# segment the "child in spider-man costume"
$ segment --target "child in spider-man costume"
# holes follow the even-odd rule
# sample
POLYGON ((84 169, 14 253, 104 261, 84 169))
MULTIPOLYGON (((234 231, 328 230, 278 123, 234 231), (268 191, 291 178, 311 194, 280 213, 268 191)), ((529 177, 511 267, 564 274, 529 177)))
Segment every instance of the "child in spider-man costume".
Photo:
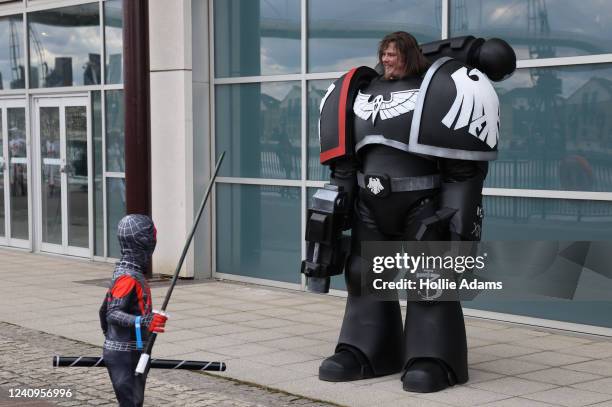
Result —
POLYGON ((144 215, 127 215, 119 222, 117 235, 120 244, 122 257, 116 266, 110 286, 100 311, 100 319, 105 338, 103 349, 103 355, 119 405, 123 407, 143 406, 146 373, 135 377, 134 371, 150 332, 163 333, 167 317, 152 310, 151 293, 144 274, 156 245, 156 230, 151 219, 144 215))

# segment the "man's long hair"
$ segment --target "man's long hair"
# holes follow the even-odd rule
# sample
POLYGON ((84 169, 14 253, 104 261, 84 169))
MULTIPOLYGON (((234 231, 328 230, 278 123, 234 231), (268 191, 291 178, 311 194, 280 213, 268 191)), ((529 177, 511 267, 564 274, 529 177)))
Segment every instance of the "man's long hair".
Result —
POLYGON ((382 55, 384 51, 389 45, 390 43, 394 43, 398 51, 400 59, 404 62, 406 69, 403 76, 422 75, 426 72, 430 65, 430 63, 422 53, 414 36, 404 31, 398 31, 386 35, 380 42, 378 50, 378 62, 382 65, 382 55))

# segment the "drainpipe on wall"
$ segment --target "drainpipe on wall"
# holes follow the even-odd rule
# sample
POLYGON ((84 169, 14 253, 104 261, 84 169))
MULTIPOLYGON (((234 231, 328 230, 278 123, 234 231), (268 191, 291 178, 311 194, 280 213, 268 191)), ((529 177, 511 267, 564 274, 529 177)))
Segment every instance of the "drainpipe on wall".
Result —
MULTIPOLYGON (((124 94, 125 100, 125 170, 126 192, 126 214, 143 214, 151 216, 151 151, 150 128, 150 88, 149 69, 148 0, 123 0, 123 7, 124 26, 123 31, 124 94)), ((149 265, 146 275, 152 277, 151 265, 149 265)))

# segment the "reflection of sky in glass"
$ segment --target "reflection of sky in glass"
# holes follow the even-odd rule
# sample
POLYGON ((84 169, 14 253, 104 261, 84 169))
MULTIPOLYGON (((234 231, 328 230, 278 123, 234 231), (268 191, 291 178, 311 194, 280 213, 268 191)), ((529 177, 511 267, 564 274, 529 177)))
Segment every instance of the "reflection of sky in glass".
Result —
POLYGON ((320 113, 319 111, 320 103, 327 89, 334 80, 316 80, 308 82, 308 105, 307 109, 308 131, 308 149, 307 153, 308 161, 308 179, 313 180, 329 180, 329 168, 320 164, 320 147, 318 127, 320 113))
POLYGON ((106 56, 106 83, 116 84, 122 82, 122 77, 123 63, 122 59, 123 47, 123 23, 122 0, 109 0, 104 3, 105 34, 106 56))
POLYGON ((300 0, 219 0, 214 2, 215 12, 215 73, 217 77, 266 75, 296 73, 300 72, 300 0))
POLYGON ((124 120, 125 116, 124 97, 124 90, 111 90, 106 92, 106 171, 111 172, 124 172, 125 168, 124 148, 125 140, 125 129, 124 120))
POLYGON ((519 59, 555 57, 596 54, 612 52, 612 3, 608 0, 560 0, 536 2, 536 6, 530 12, 527 0, 467 0, 459 2, 452 0, 450 8, 451 16, 451 27, 450 34, 455 36, 469 34, 487 37, 495 36, 505 39, 516 49, 519 59))
POLYGON ((441 4, 440 0, 399 0, 395 1, 377 0, 341 0, 337 1, 321 0, 310 0, 308 4, 308 63, 310 72, 343 71, 359 65, 375 66, 378 44, 384 35, 394 31, 402 30, 412 33, 419 42, 426 42, 440 39, 441 33, 440 22, 441 4))
POLYGON ((301 167, 300 138, 301 96, 300 82, 276 82, 274 83, 222 85, 217 86, 215 103, 216 145, 217 151, 227 151, 228 156, 220 172, 220 176, 299 179, 301 167))
POLYGON ((25 87, 25 83, 23 39, 23 27, 21 15, 6 17, 0 17, 0 90, 5 89, 20 89, 25 87))
POLYGON ((87 4, 29 13, 31 72, 31 87, 49 87, 100 84, 100 53, 99 8, 98 3, 87 4))
POLYGON ((598 64, 567 67, 520 69, 508 80, 495 85, 500 96, 501 108, 501 129, 498 160, 492 164, 487 184, 491 187, 599 191, 612 191, 612 100, 612 64, 598 64))
POLYGON ((270 186, 218 184, 216 197, 217 201, 217 240, 226 243, 217 245, 217 272, 295 283, 300 282, 300 243, 301 239, 300 222, 300 188, 270 186))
POLYGON ((612 237, 612 203, 608 202, 583 200, 549 199, 486 196, 483 203, 485 214, 483 225, 483 240, 495 240, 518 241, 530 240, 569 241, 609 241, 612 237))

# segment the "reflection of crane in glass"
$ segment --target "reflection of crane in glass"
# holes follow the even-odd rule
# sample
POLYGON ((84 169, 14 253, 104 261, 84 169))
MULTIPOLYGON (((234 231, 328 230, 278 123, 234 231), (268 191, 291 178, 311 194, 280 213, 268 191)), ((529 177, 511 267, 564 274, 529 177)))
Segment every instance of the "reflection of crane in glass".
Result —
POLYGON ((545 0, 528 0, 528 19, 527 23, 528 27, 528 33, 535 41, 530 42, 529 49, 529 53, 530 59, 543 58, 550 58, 556 56, 553 48, 547 40, 549 39, 550 35, 550 25, 549 25, 547 9, 545 0))
POLYGON ((44 48, 42 47, 36 31, 31 24, 28 24, 31 43, 30 47, 34 49, 38 58, 39 69, 40 75, 39 82, 40 86, 45 86, 46 81, 48 74, 48 66, 44 57, 44 48))
MULTIPOLYGON (((528 0, 528 7, 527 22, 529 38, 531 39, 528 46, 530 59, 553 58, 556 56, 555 48, 550 41, 550 35, 551 31, 548 18, 548 14, 545 0, 528 0)), ((561 94, 561 81, 553 70, 547 69, 530 69, 530 75, 534 86, 537 90, 537 94, 542 97, 537 99, 543 104, 549 104, 549 106, 538 106, 542 109, 555 106, 556 97, 561 94)))
MULTIPOLYGON (((12 88, 20 88, 24 87, 25 75, 24 66, 19 64, 21 60, 21 50, 18 29, 18 25, 22 22, 9 18, 9 27, 10 31, 9 40, 9 53, 12 81, 12 88)), ((41 82, 43 85, 48 74, 48 67, 43 56, 44 50, 41 45, 36 31, 29 25, 30 38, 31 42, 31 46, 38 58, 40 77, 41 82)))
POLYGON ((455 0, 454 3, 454 10, 452 14, 452 23, 451 32, 465 32, 470 28, 468 27, 467 8, 464 0, 455 0))
MULTIPOLYGON (((468 18, 467 13, 467 7, 464 0, 453 0, 454 8, 449 17, 450 23, 450 33, 462 33, 459 35, 468 35, 464 34, 469 30, 468 18)), ((442 2, 436 2, 435 9, 435 15, 436 27, 439 28, 440 21, 442 20, 442 2)))
MULTIPOLYGON (((533 86, 531 96, 529 100, 530 109, 534 114, 533 131, 532 135, 540 141, 541 149, 532 151, 542 159, 543 168, 538 171, 542 174, 546 173, 547 163, 553 162, 564 154, 565 146, 562 129, 562 108, 563 100, 561 96, 561 80, 554 69, 544 68, 530 68, 529 72, 533 86)), ((556 54, 555 46, 551 43, 550 36, 551 31, 546 4, 546 0, 528 0, 527 5, 528 9, 527 18, 529 44, 528 47, 530 59, 554 58, 556 54)), ((542 177, 545 185, 550 181, 549 177, 542 177)))
POLYGON ((19 88, 24 86, 22 84, 24 79, 24 72, 23 65, 19 65, 20 55, 21 55, 20 48, 20 42, 16 24, 18 23, 13 19, 9 17, 9 27, 10 31, 9 38, 9 55, 11 71, 11 88, 19 88))

